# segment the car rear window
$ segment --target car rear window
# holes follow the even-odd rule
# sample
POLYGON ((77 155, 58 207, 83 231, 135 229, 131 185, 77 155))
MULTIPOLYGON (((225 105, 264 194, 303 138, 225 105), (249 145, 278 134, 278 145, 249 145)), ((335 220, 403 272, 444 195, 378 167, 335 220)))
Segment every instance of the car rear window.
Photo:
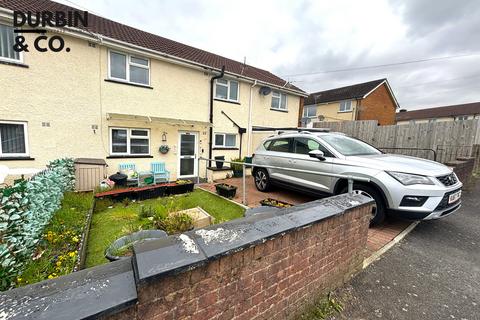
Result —
POLYGON ((269 145, 265 148, 269 151, 280 152, 291 152, 291 138, 279 138, 281 139, 271 140, 269 145))

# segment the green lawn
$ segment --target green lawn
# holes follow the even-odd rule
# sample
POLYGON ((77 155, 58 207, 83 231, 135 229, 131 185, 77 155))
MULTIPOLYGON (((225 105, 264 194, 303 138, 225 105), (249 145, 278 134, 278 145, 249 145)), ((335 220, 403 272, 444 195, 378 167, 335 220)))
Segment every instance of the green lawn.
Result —
POLYGON ((18 276, 16 285, 20 286, 33 283, 67 274, 72 272, 78 258, 78 248, 86 221, 86 216, 92 203, 92 193, 81 193, 67 192, 64 196, 60 209, 55 212, 50 222, 45 228, 43 238, 40 243, 35 254, 36 258, 32 259, 27 265, 22 274, 18 276))
POLYGON ((106 200, 101 200, 97 201, 95 213, 92 218, 87 249, 86 267, 90 267, 108 262, 104 255, 105 250, 113 241, 122 236, 141 229, 147 229, 152 228, 151 223, 148 219, 138 217, 142 207, 147 208, 152 208, 157 212, 164 214, 168 212, 192 208, 199 206, 215 218, 215 223, 219 223, 237 218, 243 217, 244 209, 240 206, 202 190, 197 189, 193 192, 188 194, 171 197, 166 197, 135 202, 121 202, 113 203, 106 200))

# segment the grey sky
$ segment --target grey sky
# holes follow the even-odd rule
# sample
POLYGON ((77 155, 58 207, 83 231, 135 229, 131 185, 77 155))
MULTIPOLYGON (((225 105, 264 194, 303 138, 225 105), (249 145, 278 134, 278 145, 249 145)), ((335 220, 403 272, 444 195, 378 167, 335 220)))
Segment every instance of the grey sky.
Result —
MULTIPOLYGON (((277 1, 173 0, 169 1, 97 0, 71 0, 76 4, 102 16, 190 45, 240 61, 246 56, 247 63, 273 72, 289 80, 308 92, 317 91, 387 77, 402 107, 408 109, 480 101, 480 3, 476 0, 384 0, 358 1, 354 0, 318 1, 277 1), (435 57, 453 56, 477 53, 474 56, 355 71, 326 73, 304 76, 287 76, 294 74, 384 64, 435 57)), ((65 4, 72 5, 71 1, 61 0, 65 4)))

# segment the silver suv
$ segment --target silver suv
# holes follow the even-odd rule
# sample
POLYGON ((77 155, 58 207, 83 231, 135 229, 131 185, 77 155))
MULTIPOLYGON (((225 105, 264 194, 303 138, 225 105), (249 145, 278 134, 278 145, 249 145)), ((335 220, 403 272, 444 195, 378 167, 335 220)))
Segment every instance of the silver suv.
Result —
POLYGON ((274 184, 299 191, 322 196, 334 195, 347 192, 348 183, 345 179, 278 169, 262 168, 262 165, 357 176, 369 178, 369 183, 354 182, 354 192, 363 194, 374 199, 375 203, 372 213, 371 225, 382 223, 387 213, 408 219, 419 220, 435 219, 447 216, 460 208, 462 184, 452 170, 444 165, 433 161, 400 155, 385 154, 368 144, 340 133, 320 132, 298 132, 294 133, 285 133, 270 137, 263 141, 255 152, 252 162, 255 166, 252 173, 258 190, 266 191, 274 184))

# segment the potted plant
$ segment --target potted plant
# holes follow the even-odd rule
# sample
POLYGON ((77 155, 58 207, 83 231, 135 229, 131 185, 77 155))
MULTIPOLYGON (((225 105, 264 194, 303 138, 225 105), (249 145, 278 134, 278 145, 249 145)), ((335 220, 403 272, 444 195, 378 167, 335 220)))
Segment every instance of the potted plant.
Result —
POLYGON ((267 198, 259 202, 263 206, 267 206, 281 208, 285 208, 292 207, 293 205, 289 203, 271 198, 267 198))
POLYGON ((235 197, 236 191, 237 191, 237 187, 232 185, 221 183, 222 184, 217 184, 215 185, 217 194, 219 194, 219 195, 230 199, 235 197))
MULTIPOLYGON (((231 165, 230 166, 233 171, 233 177, 242 177, 243 175, 243 165, 239 164, 231 163, 231 165)), ((230 161, 237 162, 244 162, 245 158, 235 158, 230 161)))
POLYGON ((216 164, 217 169, 222 169, 223 167, 224 162, 225 158, 225 156, 215 156, 216 164))

